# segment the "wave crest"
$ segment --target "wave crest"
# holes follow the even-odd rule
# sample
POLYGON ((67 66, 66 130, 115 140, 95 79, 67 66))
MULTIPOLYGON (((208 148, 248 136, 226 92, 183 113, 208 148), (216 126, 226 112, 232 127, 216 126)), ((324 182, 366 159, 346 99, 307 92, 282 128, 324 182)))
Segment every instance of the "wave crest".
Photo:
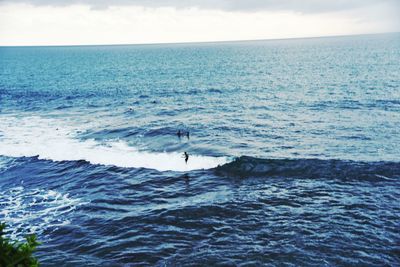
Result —
POLYGON ((335 178, 364 179, 394 179, 400 177, 400 163, 394 162, 364 162, 343 160, 333 159, 329 160, 313 159, 260 159, 247 156, 243 156, 237 158, 233 161, 222 166, 215 168, 216 173, 222 175, 230 175, 244 177, 258 177, 262 176, 277 177, 290 177, 313 178, 335 178))

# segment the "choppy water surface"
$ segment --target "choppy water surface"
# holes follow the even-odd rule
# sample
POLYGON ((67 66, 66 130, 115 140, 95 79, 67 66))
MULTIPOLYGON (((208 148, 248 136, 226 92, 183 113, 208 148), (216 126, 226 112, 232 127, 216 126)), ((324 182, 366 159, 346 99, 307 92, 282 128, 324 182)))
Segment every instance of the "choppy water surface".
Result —
POLYGON ((226 265, 392 265, 400 265, 400 227, 400 34, 252 42, 132 46, 0 48, 0 219, 9 225, 9 236, 16 238, 35 231, 43 243, 36 254, 43 266, 226 265), (189 138, 176 136, 178 129, 191 132, 189 138), (187 165, 182 157, 184 150, 191 154, 187 165))

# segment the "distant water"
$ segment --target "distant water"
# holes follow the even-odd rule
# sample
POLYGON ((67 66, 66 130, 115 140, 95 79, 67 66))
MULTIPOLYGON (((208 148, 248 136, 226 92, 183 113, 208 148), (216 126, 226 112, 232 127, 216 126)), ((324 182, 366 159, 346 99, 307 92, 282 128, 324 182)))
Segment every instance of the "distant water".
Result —
POLYGON ((162 45, 62 47, 0 47, 0 220, 9 224, 9 236, 18 238, 35 231, 43 243, 36 254, 43 266, 103 266, 260 265, 320 266, 345 265, 398 266, 400 261, 400 34, 246 42, 162 45), (176 136, 178 130, 191 132, 189 138, 176 136), (191 155, 186 165, 181 155, 185 150, 191 155))

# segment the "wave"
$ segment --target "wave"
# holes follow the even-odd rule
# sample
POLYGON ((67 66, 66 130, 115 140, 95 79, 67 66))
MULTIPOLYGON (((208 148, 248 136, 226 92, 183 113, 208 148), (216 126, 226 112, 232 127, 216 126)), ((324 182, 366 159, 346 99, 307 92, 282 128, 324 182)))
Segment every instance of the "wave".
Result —
POLYGON ((181 152, 165 153, 167 152, 156 153, 140 151, 121 140, 103 142, 92 139, 82 140, 77 137, 77 133, 81 132, 82 129, 63 124, 59 120, 49 119, 34 116, 17 119, 13 117, 3 117, 0 123, 0 130, 2 137, 0 140, 0 155, 11 157, 33 157, 37 156, 40 159, 44 159, 56 161, 72 161, 83 160, 93 164, 110 165, 121 167, 127 167, 155 169, 159 171, 187 171, 203 169, 210 169, 228 162, 227 157, 216 157, 197 155, 191 155, 187 164, 185 162, 181 152))
POLYGON ((237 158, 231 162, 215 168, 215 172, 220 175, 224 175, 244 177, 258 177, 262 176, 275 177, 290 177, 313 178, 331 178, 354 179, 373 179, 388 180, 400 178, 400 162, 389 162, 385 161, 373 162, 368 162, 332 159, 328 160, 316 159, 261 159, 245 156, 237 158))
MULTIPOLYGON (((74 126, 60 120, 36 116, 17 118, 10 116, 2 116, 0 123, 0 156, 15 157, 35 157, 42 159, 56 161, 84 161, 92 164, 109 165, 120 167, 154 169, 160 171, 186 171, 206 169, 212 169, 216 174, 245 177, 258 176, 302 177, 315 178, 368 178, 391 179, 400 177, 400 163, 384 161, 374 162, 367 162, 333 159, 329 160, 317 159, 263 159, 246 156, 239 157, 232 161, 229 157, 217 157, 198 155, 191 155, 186 165, 181 152, 153 152, 141 151, 122 140, 107 141, 101 140, 100 136, 106 136, 110 138, 118 136, 121 132, 132 134, 131 128, 114 129, 108 130, 97 135, 90 135, 80 139, 82 132, 89 132, 90 124, 86 130, 84 125, 74 126), (114 136, 115 131, 119 134, 114 136)), ((163 128, 147 131, 150 137, 173 133, 171 128, 163 128)))

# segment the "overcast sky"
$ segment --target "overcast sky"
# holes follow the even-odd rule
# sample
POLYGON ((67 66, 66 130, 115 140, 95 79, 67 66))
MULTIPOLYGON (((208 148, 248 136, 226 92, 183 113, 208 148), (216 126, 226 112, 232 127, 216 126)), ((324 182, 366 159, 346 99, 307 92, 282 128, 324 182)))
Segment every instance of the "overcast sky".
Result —
POLYGON ((0 0, 0 45, 55 45, 156 43, 266 39, 341 35, 400 31, 400 0, 230 0, 117 0, 111 1, 99 0, 0 0))

